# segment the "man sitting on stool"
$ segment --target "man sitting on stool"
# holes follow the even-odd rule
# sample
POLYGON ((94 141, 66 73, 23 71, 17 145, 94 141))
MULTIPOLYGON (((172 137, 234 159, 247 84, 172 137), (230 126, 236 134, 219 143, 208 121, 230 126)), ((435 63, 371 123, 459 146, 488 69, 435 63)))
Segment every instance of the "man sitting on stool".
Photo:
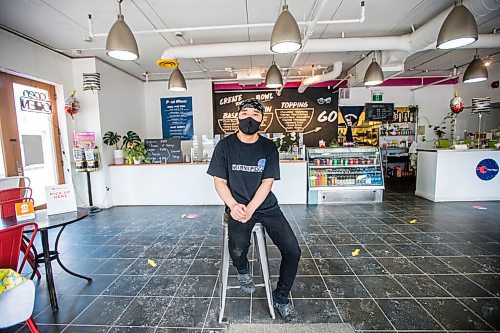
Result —
POLYGON ((257 99, 249 99, 242 102, 238 109, 239 131, 221 140, 215 148, 207 173, 213 176, 216 191, 226 205, 226 211, 229 215, 228 224, 228 238, 229 251, 232 261, 238 272, 238 279, 242 290, 251 294, 255 289, 255 284, 251 274, 247 254, 249 249, 252 232, 255 223, 261 223, 272 240, 281 252, 282 258, 278 283, 276 288, 273 292, 273 300, 274 306, 283 318, 289 322, 296 322, 298 317, 288 298, 291 289, 296 275, 301 252, 296 238, 288 222, 284 216, 271 189, 274 181, 280 179, 279 162, 279 154, 276 147, 272 141, 257 134, 263 118, 264 107, 257 99))

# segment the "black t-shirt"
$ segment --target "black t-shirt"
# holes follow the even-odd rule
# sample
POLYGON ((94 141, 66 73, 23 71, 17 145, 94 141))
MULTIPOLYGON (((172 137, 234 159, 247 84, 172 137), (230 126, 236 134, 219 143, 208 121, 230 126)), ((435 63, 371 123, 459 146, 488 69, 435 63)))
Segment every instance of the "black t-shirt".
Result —
MULTIPOLYGON (((233 197, 237 202, 246 205, 251 201, 260 186, 263 179, 272 178, 276 180, 280 180, 279 161, 279 154, 275 145, 272 141, 259 135, 258 140, 254 143, 249 144, 241 142, 235 133, 219 141, 215 149, 207 172, 210 175, 225 179, 233 197)), ((256 212, 266 212, 278 208, 278 202, 274 194, 271 191, 256 212)))

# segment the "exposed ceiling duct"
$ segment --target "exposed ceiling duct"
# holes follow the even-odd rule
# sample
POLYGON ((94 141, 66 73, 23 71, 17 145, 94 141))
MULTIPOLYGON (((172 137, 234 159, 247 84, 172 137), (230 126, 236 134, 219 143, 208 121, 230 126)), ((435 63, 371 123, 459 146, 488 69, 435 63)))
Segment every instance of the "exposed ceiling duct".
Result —
POLYGON ((315 75, 304 79, 298 89, 298 93, 302 93, 311 85, 313 85, 322 82, 333 80, 337 78, 338 78, 342 71, 342 61, 338 61, 333 64, 333 68, 332 71, 319 75, 315 75))
MULTIPOLYGON (((326 39, 310 39, 302 49, 302 53, 314 53, 360 51, 381 51, 378 59, 386 77, 404 70, 404 61, 411 55, 424 50, 435 49, 437 35, 445 19, 453 7, 450 7, 416 30, 411 33, 399 36, 365 37, 334 38, 326 39)), ((162 59, 205 58, 258 55, 271 55, 268 40, 259 42, 249 42, 227 43, 176 46, 165 50, 162 55, 162 59)), ((468 7, 476 18, 490 14, 500 8, 500 0, 484 0, 480 1, 466 0, 462 3, 468 7)), ((500 44, 500 34, 480 34, 476 42, 462 48, 497 48, 500 44)), ((360 63, 354 67, 364 66, 363 70, 353 68, 348 73, 355 76, 350 80, 361 81, 368 64, 360 63), (359 73, 363 73, 360 77, 359 73)))

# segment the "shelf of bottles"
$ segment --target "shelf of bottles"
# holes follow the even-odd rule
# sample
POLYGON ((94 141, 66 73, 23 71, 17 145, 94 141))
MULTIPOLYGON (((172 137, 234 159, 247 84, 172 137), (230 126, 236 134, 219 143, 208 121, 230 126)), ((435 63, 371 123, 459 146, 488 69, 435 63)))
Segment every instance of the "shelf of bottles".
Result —
POLYGON ((319 149, 313 148, 308 150, 308 167, 309 187, 311 190, 322 189, 320 190, 348 187, 354 188, 359 187, 383 186, 383 175, 381 165, 381 157, 379 147, 361 147, 359 148, 329 148, 319 149))

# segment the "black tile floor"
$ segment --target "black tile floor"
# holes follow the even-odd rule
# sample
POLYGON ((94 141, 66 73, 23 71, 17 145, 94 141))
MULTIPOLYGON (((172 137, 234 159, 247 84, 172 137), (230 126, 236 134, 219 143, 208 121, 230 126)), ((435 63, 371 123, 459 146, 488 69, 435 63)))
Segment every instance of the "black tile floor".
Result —
MULTIPOLYGON (((472 207, 477 203, 434 203, 409 195, 387 194, 382 204, 312 206, 298 205, 282 206, 283 210, 296 234, 302 249, 302 257, 297 278, 292 293, 292 299, 303 323, 351 323, 357 331, 500 331, 500 202, 478 203, 488 210, 478 210, 472 207), (352 256, 357 248, 360 254, 352 256)), ((107 210, 68 227, 61 240, 62 257, 70 268, 93 277, 92 284, 64 273, 57 266, 55 280, 61 310, 56 315, 51 311, 44 278, 38 284, 34 317, 42 332, 158 332, 216 332, 224 330, 217 322, 219 300, 217 278, 220 261, 221 227, 222 208, 214 206, 118 207, 107 210), (180 219, 183 213, 199 213, 198 219, 180 219), (157 267, 148 264, 148 259, 153 259, 157 267)), ((264 291, 259 289, 250 297, 235 289, 229 290, 225 316, 230 323, 271 323, 264 291)), ((273 283, 276 283, 280 254, 269 240, 269 260, 273 283)), ((27 332, 26 327, 16 326, 6 332, 27 332)), ((236 283, 236 276, 230 276, 230 283, 236 283)))

